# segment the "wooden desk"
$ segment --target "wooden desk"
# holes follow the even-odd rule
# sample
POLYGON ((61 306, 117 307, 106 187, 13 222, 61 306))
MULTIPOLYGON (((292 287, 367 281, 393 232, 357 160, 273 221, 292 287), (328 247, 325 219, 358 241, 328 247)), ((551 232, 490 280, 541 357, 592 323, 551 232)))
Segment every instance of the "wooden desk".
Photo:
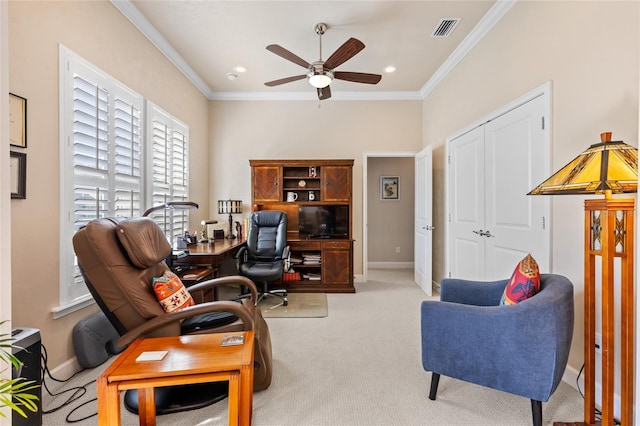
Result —
POLYGON ((199 265, 211 266, 214 271, 214 276, 217 276, 217 270, 222 263, 226 260, 234 257, 238 250, 245 245, 247 241, 243 240, 237 239, 223 239, 215 240, 215 243, 199 243, 196 245, 188 247, 184 252, 188 252, 187 256, 178 259, 174 259, 174 263, 180 264, 199 265))
POLYGON ((254 331, 208 334, 140 339, 133 342, 97 379, 98 417, 98 426, 120 425, 121 413, 119 391, 138 388, 139 425, 152 426, 156 425, 154 387, 222 381, 229 380, 229 425, 250 425, 252 411, 254 360, 254 331), (161 350, 169 351, 161 361, 135 361, 142 352, 161 350), (223 337, 244 335, 244 344, 232 346, 221 346, 223 337))

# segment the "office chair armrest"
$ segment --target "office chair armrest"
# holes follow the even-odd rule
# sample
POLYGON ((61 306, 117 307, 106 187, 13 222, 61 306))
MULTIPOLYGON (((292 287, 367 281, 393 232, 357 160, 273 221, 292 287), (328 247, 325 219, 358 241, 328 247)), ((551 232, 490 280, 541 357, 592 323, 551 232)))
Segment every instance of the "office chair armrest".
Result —
POLYGON ((237 259, 240 264, 244 263, 247 259, 247 255, 248 249, 245 245, 239 249, 234 257, 236 259, 237 259))
POLYGON ((240 318, 244 326, 244 330, 252 330, 254 326, 254 322, 252 314, 240 303, 233 301, 216 301, 214 302, 209 302, 196 305, 160 316, 154 318, 132 329, 120 337, 117 343, 117 349, 125 347, 138 338, 156 329, 174 321, 178 321, 198 315, 213 312, 227 312, 235 315, 240 318))
POLYGON ((230 276, 226 276, 212 279, 193 285, 188 288, 189 292, 201 291, 206 289, 223 285, 233 285, 238 287, 247 286, 251 294, 251 300, 254 305, 257 303, 258 293, 256 285, 249 279, 245 277, 237 275, 230 276))

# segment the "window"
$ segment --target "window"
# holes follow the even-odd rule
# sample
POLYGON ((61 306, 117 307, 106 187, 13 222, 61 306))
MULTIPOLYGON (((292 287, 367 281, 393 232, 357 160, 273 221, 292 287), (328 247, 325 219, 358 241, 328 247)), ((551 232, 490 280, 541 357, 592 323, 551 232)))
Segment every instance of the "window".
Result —
MULTIPOLYGON (((60 306, 54 311, 55 318, 92 303, 92 298, 79 271, 72 244, 72 235, 92 219, 107 217, 128 217, 141 216, 146 207, 173 200, 186 200, 188 193, 188 127, 149 103, 149 116, 147 128, 153 127, 145 141, 143 116, 144 98, 85 61, 62 46, 60 52, 60 141, 61 175, 60 306), (144 147, 151 147, 145 157, 144 147), (145 169, 145 158, 150 166, 145 169)), ((187 212, 183 212, 163 226, 167 236, 183 231, 188 221, 187 212), (170 230, 172 222, 177 230, 170 230)))
MULTIPOLYGON (((148 156, 150 189, 147 195, 150 206, 154 206, 173 201, 188 201, 188 148, 189 132, 188 127, 171 116, 149 101, 147 101, 147 129, 148 141, 152 147, 148 156)), ((159 210, 150 215, 161 227, 172 243, 188 229, 188 210, 159 210)))

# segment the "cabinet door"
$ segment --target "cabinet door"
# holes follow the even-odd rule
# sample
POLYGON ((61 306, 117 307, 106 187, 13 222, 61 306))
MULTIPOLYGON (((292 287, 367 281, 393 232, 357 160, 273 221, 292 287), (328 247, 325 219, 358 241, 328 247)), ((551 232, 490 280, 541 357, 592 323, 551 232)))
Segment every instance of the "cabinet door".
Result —
POLYGON ((351 265, 351 250, 326 248, 322 252, 322 280, 323 284, 332 285, 338 284, 347 285, 351 283, 352 276, 351 265))
POLYGON ((257 166, 253 168, 253 173, 254 203, 269 202, 276 202, 280 201, 280 167, 276 166, 257 166))
POLYGON ((347 166, 323 166, 321 170, 323 190, 322 197, 323 201, 334 202, 348 202, 351 198, 352 178, 351 171, 351 167, 347 166))

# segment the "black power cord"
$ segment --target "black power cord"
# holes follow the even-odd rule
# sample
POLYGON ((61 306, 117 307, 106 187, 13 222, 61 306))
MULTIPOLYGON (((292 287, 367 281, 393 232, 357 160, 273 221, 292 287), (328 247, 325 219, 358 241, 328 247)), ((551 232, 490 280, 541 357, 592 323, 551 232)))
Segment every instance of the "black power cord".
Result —
MULTIPOLYGON (((579 380, 582 374, 585 367, 585 364, 583 363, 579 371, 579 373, 576 379, 576 386, 580 394, 583 399, 585 398, 584 394, 580 388, 580 384, 579 380)), ((601 422, 602 418, 602 414, 600 410, 597 408, 595 408, 595 419, 597 422, 601 422)), ((621 425, 620 421, 618 419, 614 418, 613 420, 615 425, 621 425)))
MULTIPOLYGON (((43 414, 50 414, 70 405, 72 403, 78 400, 86 394, 87 390, 87 386, 95 382, 95 379, 88 382, 83 385, 77 386, 55 393, 50 390, 45 380, 45 374, 52 380, 59 383, 65 383, 86 369, 83 369, 76 372, 66 379, 60 379, 53 377, 48 367, 48 354, 45 346, 41 345, 42 350, 41 353, 41 373, 42 386, 50 396, 55 397, 66 394, 71 392, 67 399, 59 405, 47 410, 42 411, 43 414)), ((67 415, 65 419, 68 423, 73 423, 82 421, 88 419, 97 415, 97 412, 77 419, 71 419, 72 414, 82 407, 97 400, 96 397, 73 408, 67 415)))

